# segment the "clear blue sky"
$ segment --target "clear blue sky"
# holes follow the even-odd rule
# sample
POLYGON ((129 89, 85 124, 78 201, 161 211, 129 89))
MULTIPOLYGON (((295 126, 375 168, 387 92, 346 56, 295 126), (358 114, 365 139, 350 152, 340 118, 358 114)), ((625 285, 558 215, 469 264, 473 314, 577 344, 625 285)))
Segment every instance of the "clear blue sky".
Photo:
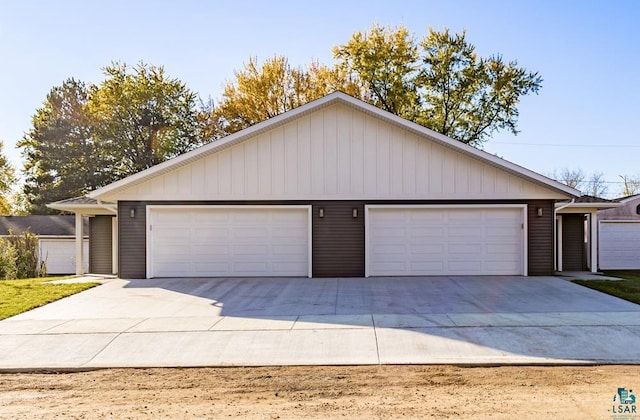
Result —
POLYGON ((467 37, 483 56, 497 52, 531 70, 539 71, 544 80, 540 94, 524 98, 520 106, 520 135, 499 134, 487 143, 484 150, 543 174, 562 168, 580 168, 586 172, 603 172, 613 197, 619 190, 620 174, 640 176, 640 4, 637 0, 585 1, 554 0, 520 1, 513 0, 367 1, 328 0, 312 3, 301 1, 209 1, 203 0, 157 1, 68 1, 0 0, 0 137, 5 143, 5 151, 16 166, 21 167, 21 155, 14 145, 30 127, 30 120, 50 89, 70 77, 96 83, 102 80, 101 68, 115 60, 133 64, 141 60, 164 67, 170 76, 179 78, 203 97, 218 98, 223 86, 251 55, 263 59, 278 54, 286 55, 292 64, 304 65, 314 58, 326 63, 332 63, 331 47, 346 42, 354 31, 367 30, 374 21, 384 25, 404 25, 420 37, 431 27, 438 29, 467 30, 467 37))

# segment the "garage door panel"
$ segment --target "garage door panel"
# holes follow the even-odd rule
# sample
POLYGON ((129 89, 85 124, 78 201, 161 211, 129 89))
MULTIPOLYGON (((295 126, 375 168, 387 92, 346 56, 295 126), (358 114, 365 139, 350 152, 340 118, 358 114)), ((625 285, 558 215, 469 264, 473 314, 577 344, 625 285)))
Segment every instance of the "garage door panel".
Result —
POLYGON ((523 274, 524 236, 522 228, 523 214, 522 207, 504 208, 437 208, 433 207, 381 208, 368 208, 368 226, 367 238, 369 275, 422 275, 461 274, 499 274, 512 275, 523 274))
POLYGON ((512 244, 487 244, 485 250, 487 255, 491 256, 494 255, 501 255, 515 257, 519 255, 520 251, 517 247, 512 244))
POLYGON ((384 227, 379 227, 376 231, 372 231, 372 237, 374 240, 380 238, 386 239, 393 237, 405 239, 405 229, 396 227, 386 227, 382 226, 384 227))
POLYGON ((269 252, 269 246, 265 244, 266 245, 253 245, 249 243, 245 244, 238 244, 233 246, 233 254, 237 257, 243 257, 268 256, 269 252))
POLYGON ((271 247, 271 251, 273 256, 284 256, 288 258, 297 259, 306 259, 306 249, 301 248, 300 244, 289 244, 285 245, 275 245, 271 247))
POLYGON ((403 255, 405 252, 406 244, 401 242, 397 242, 395 243, 377 244, 373 246, 372 251, 373 255, 396 254, 403 255))
POLYGON ((151 272, 154 277, 181 276, 307 276, 309 268, 308 208, 225 208, 221 207, 189 208, 151 208, 151 221, 153 225, 150 248, 151 256, 151 272))
POLYGON ((304 264, 306 264, 306 261, 296 262, 285 261, 281 262, 273 262, 272 264, 273 270, 284 273, 288 273, 292 275, 296 275, 295 273, 299 272, 302 269, 304 269, 304 264))
MULTIPOLYGON (((39 243, 39 258, 45 261, 48 274, 70 274, 75 273, 75 268, 76 259, 75 254, 76 250, 75 245, 75 239, 52 239, 40 238, 39 243)), ((89 272, 89 240, 83 240, 83 254, 84 258, 83 265, 85 271, 89 272)))
MULTIPOLYGON (((204 226, 196 228, 191 227, 190 238, 198 240, 215 241, 219 241, 228 239, 231 235, 230 229, 227 227, 209 227, 204 226)), ((185 234, 189 235, 189 231, 186 229, 185 234)))
POLYGON ((404 261, 398 262, 386 261, 388 262, 373 263, 372 266, 376 273, 380 273, 377 275, 395 275, 399 272, 405 271, 406 270, 404 261))
POLYGON ((468 258, 470 256, 478 256, 482 255, 483 250, 481 245, 477 244, 471 244, 466 243, 462 244, 449 244, 447 248, 448 248, 449 258, 455 260, 468 258))
POLYGON ((453 222, 459 222, 467 224, 476 224, 481 223, 484 215, 482 213, 475 210, 457 209, 456 211, 452 211, 445 213, 448 221, 453 222))
POLYGON ((225 224, 229 223, 230 219, 230 214, 223 212, 208 212, 203 210, 201 211, 196 211, 191 214, 189 218, 191 222, 200 226, 214 225, 225 224))
POLYGON ((265 212, 257 210, 248 210, 250 211, 238 212, 230 213, 230 217, 233 223, 243 223, 260 224, 269 222, 271 215, 265 212))
POLYGON ((600 269, 640 269, 640 222, 616 222, 602 221, 599 226, 599 263, 600 269))
POLYGON ((405 218, 408 216, 411 222, 419 222, 424 224, 437 225, 441 225, 445 219, 445 215, 441 213, 428 212, 409 212, 409 213, 399 217, 395 218, 390 217, 390 219, 395 221, 401 218, 405 218))
POLYGON ((426 270, 440 273, 444 272, 444 263, 441 261, 421 261, 417 262, 411 262, 410 265, 411 270, 418 271, 426 270))
POLYGON ((444 229, 441 227, 416 227, 415 229, 411 229, 408 236, 412 239, 416 238, 417 239, 426 239, 437 240, 442 239, 445 233, 444 229))
POLYGON ((442 255, 444 251, 444 246, 441 244, 419 244, 417 245, 409 245, 408 248, 409 253, 416 256, 423 255, 432 255, 436 254, 438 255, 442 255))
POLYGON ((482 262, 478 261, 470 261, 461 259, 460 261, 450 260, 447 263, 448 267, 448 271, 458 273, 476 273, 483 269, 482 262))
POLYGON ((167 228, 163 227, 158 229, 154 232, 154 236, 155 236, 159 239, 165 239, 177 241, 188 241, 190 238, 190 233, 188 229, 182 228, 167 228))
POLYGON ((510 270, 516 270, 519 268, 513 263, 508 261, 500 260, 486 260, 485 263, 490 275, 491 274, 498 274, 510 270))

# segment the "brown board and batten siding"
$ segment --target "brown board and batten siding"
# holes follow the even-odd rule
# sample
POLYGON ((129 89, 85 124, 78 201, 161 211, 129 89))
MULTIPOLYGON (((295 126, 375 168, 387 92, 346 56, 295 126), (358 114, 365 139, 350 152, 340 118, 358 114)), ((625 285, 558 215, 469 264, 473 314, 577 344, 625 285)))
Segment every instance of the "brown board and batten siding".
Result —
POLYGON ((122 201, 118 203, 118 212, 119 272, 119 277, 125 279, 139 279, 147 277, 146 268, 146 203, 126 201, 122 201))
POLYGON ((528 233, 528 274, 532 276, 541 276, 552 275, 554 270, 553 239, 554 235, 553 231, 554 219, 554 202, 551 200, 541 200, 539 201, 529 201, 527 213, 528 233), (538 215, 538 208, 542 208, 542 216, 538 215))
POLYGON ((90 249, 89 262, 89 272, 96 274, 112 274, 113 270, 112 263, 113 263, 112 230, 112 226, 113 216, 96 216, 89 219, 89 245, 90 249))
POLYGON ((312 209, 313 214, 312 223, 312 277, 364 277, 365 271, 365 223, 364 204, 360 202, 320 202, 313 204, 312 209), (320 208, 323 212, 323 217, 320 217, 320 208))

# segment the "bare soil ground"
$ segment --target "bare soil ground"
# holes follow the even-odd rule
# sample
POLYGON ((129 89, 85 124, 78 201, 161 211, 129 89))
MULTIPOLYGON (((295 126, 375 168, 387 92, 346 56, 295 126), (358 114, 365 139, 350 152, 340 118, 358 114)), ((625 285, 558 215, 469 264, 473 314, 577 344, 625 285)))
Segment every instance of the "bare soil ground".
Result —
POLYGON ((338 367, 323 367, 190 368, 186 369, 115 369, 70 373, 22 373, 0 374, 0 418, 238 418, 280 419, 301 418, 345 418, 354 419, 421 418, 564 419, 602 419, 621 418, 612 415, 613 397, 620 386, 640 390, 640 366, 526 367, 390 366, 368 366, 338 367))

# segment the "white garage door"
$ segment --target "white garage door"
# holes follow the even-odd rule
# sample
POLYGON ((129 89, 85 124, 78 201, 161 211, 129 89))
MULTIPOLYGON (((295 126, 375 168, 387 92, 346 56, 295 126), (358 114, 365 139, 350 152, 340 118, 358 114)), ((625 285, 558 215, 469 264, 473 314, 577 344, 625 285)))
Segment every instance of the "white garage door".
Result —
MULTIPOLYGON (((42 237, 39 241, 40 247, 40 259, 45 261, 48 274, 74 274, 76 271, 75 263, 76 259, 75 254, 75 239, 44 239, 42 237)), ((89 249, 88 240, 84 240, 83 244, 84 248, 83 255, 84 259, 83 264, 85 272, 88 272, 89 249)))
POLYGON ((640 222, 601 221, 599 227, 599 268, 604 270, 609 269, 640 269, 640 222))
POLYGON ((377 276, 396 275, 524 275, 524 248, 523 209, 515 207, 509 208, 428 208, 421 207, 403 208, 371 208, 368 213, 367 254, 368 274, 377 276))
POLYGON ((215 208, 211 207, 185 208, 151 208, 149 225, 149 277, 181 277, 308 276, 310 272, 309 255, 309 207, 274 207, 215 208))

